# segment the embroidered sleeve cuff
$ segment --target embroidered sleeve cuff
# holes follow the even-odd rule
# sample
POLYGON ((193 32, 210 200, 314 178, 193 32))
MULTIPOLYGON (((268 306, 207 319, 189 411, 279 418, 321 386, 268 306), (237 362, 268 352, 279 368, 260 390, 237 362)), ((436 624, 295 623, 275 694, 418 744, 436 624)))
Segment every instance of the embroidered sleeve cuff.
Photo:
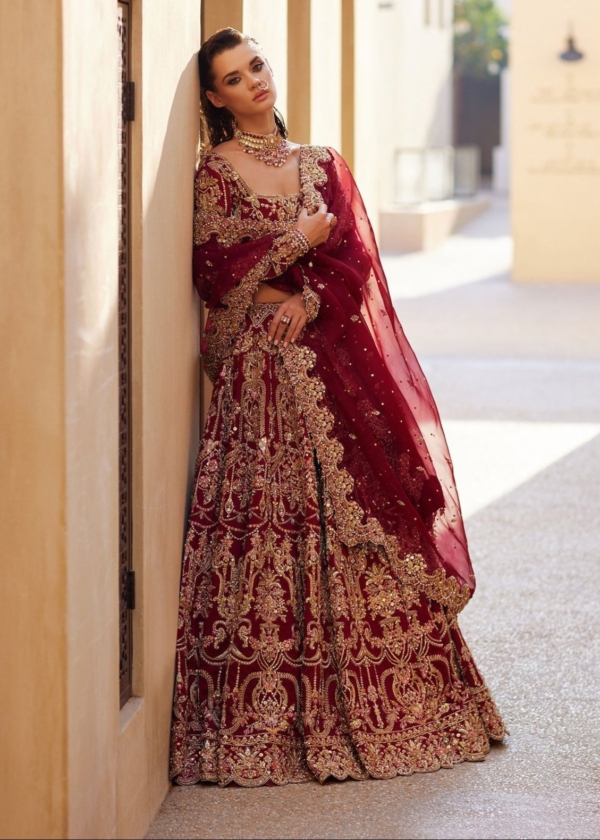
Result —
POLYGON ((320 306, 320 297, 310 286, 305 280, 303 288, 302 295, 307 314, 307 319, 309 323, 315 320, 318 314, 320 306))
POLYGON ((270 276, 277 276, 283 273, 300 257, 307 253, 311 247, 310 242, 306 236, 298 229, 294 228, 276 239, 270 251, 270 257, 272 268, 272 272, 268 272, 270 276))

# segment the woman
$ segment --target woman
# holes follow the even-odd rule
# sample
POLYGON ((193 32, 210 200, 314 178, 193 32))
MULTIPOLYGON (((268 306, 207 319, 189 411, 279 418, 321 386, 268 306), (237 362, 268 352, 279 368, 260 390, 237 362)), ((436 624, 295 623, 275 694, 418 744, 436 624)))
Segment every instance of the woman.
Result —
POLYGON ((210 37, 199 52, 202 111, 210 144, 196 174, 194 281, 209 311, 201 353, 214 389, 199 454, 182 574, 170 776, 180 784, 211 781, 251 786, 338 778, 387 778, 484 758, 491 739, 503 739, 504 726, 456 624, 456 615, 472 596, 474 581, 449 456, 432 395, 396 318, 365 209, 346 164, 334 150, 291 144, 275 106, 275 81, 257 42, 229 28, 210 37))

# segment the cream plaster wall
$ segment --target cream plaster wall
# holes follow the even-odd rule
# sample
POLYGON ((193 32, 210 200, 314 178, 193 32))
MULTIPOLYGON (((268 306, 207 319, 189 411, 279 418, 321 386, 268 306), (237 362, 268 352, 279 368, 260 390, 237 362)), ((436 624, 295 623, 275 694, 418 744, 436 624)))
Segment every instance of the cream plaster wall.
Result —
POLYGON ((379 189, 379 158, 381 154, 378 135, 378 127, 381 116, 376 92, 379 82, 377 58, 379 48, 377 24, 379 11, 377 0, 354 0, 354 76, 353 80, 354 112, 354 161, 353 172, 376 234, 378 233, 379 189))
POLYGON ((0 301, 0 337, 5 365, 1 388, 3 435, 1 520, 5 585, 0 591, 2 635, 2 837, 142 837, 168 789, 167 770, 177 605, 183 536, 198 438, 198 304, 191 282, 193 179, 198 122, 198 91, 195 54, 200 40, 200 1, 181 0, 172 8, 157 0, 133 0, 137 118, 133 128, 134 532, 134 565, 138 577, 133 698, 119 714, 118 653, 117 167, 116 1, 26 0, 0 6, 1 125, 0 130, 0 301))
POLYGON ((117 264, 118 236, 116 205, 117 166, 115 73, 116 53, 116 2, 100 0, 88 7, 77 0, 62 0, 63 36, 64 270, 66 410, 66 561, 68 585, 68 836, 80 838, 108 837, 114 834, 116 811, 115 771, 118 730, 118 436, 117 264))
POLYGON ((600 214, 600 4, 595 0, 581 0, 572 6, 558 0, 513 0, 511 21, 512 149, 511 173, 512 221, 515 246, 513 278, 518 281, 567 281, 600 282, 600 238, 598 234, 600 214), (569 22, 573 23, 577 43, 586 58, 572 64, 560 61, 558 56, 564 49, 569 22))
POLYGON ((257 39, 263 48, 274 73, 278 96, 277 101, 277 109, 287 118, 288 73, 287 56, 288 0, 244 0, 243 11, 243 32, 257 39))
POLYGON ((311 143, 311 0, 289 0, 288 7, 287 57, 288 71, 287 124, 291 139, 299 143, 311 143))
POLYGON ((17 3, 0 3, 0 195, 0 347, 3 363, 0 380, 1 444, 0 520, 2 571, 0 594, 0 671, 3 680, 0 695, 0 836, 64 838, 67 831, 67 757, 66 676, 67 639, 65 416, 63 228, 61 22, 60 0, 21 0, 17 3))
POLYGON ((311 124, 310 143, 329 146, 341 151, 341 71, 342 67, 341 50, 341 35, 342 13, 341 0, 311 0, 310 23, 310 86, 311 90, 310 113, 311 124))
POLYGON ((388 7, 379 7, 377 17, 377 52, 375 57, 377 77, 374 87, 378 107, 377 130, 377 144, 379 161, 380 203, 385 206, 392 203, 394 196, 393 173, 395 150, 400 147, 417 148, 452 144, 452 71, 453 51, 452 2, 448 0, 431 4, 430 24, 426 25, 422 0, 399 0, 388 7), (440 7, 444 13, 440 20, 440 7))
POLYGON ((199 303, 191 281, 193 182, 198 125, 197 51, 200 43, 200 0, 181 0, 174 6, 157 0, 145 0, 134 16, 134 77, 137 87, 138 116, 133 126, 133 182, 135 191, 133 245, 134 437, 133 464, 134 486, 134 561, 138 590, 138 608, 134 613, 134 698, 122 709, 118 757, 118 837, 142 836, 168 789, 168 758, 177 611, 183 540, 198 442, 199 412, 199 303))

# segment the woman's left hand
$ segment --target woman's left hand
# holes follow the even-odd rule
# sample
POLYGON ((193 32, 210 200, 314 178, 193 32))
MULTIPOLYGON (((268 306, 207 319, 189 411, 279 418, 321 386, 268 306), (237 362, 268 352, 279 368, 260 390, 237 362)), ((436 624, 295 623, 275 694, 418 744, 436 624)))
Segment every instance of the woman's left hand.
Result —
POLYGON ((289 343, 294 342, 299 336, 307 321, 307 314, 303 298, 302 293, 297 293, 283 301, 272 320, 268 332, 268 338, 269 342, 274 341, 276 346, 283 338, 283 348, 287 347, 289 343), (282 321, 283 317, 290 318, 289 322, 282 321))

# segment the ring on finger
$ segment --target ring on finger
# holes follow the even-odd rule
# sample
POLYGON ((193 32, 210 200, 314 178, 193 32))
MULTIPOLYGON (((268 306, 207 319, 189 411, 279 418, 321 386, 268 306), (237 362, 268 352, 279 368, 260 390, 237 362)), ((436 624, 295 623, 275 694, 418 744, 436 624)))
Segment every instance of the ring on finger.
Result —
POLYGON ((291 322, 291 318, 287 315, 283 315, 281 318, 281 322, 287 324, 288 324, 291 322))

